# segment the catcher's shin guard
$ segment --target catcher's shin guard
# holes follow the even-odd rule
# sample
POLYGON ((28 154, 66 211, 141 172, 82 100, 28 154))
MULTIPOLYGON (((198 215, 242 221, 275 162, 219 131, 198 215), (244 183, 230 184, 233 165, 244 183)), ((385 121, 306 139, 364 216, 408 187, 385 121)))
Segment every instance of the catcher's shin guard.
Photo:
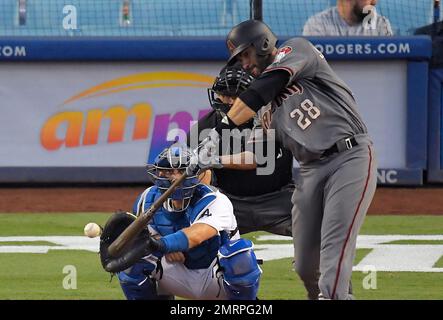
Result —
POLYGON ((148 300, 157 299, 158 297, 156 290, 156 283, 150 278, 149 274, 153 271, 155 267, 153 264, 146 262, 142 262, 134 264, 131 268, 124 271, 117 273, 118 278, 120 282, 121 287, 125 295, 128 300, 148 300))
POLYGON ((238 240, 234 240, 220 247, 218 255, 219 263, 223 271, 223 283, 227 297, 231 300, 256 300, 259 286, 259 282, 262 271, 258 265, 256 257, 253 251, 253 245, 251 241, 246 239, 242 239, 238 240))
POLYGON ((149 274, 156 268, 152 263, 146 262, 141 262, 136 264, 132 267, 127 270, 117 273, 120 284, 125 296, 129 300, 173 300, 174 296, 159 295, 157 292, 157 285, 155 280, 151 278, 149 274))

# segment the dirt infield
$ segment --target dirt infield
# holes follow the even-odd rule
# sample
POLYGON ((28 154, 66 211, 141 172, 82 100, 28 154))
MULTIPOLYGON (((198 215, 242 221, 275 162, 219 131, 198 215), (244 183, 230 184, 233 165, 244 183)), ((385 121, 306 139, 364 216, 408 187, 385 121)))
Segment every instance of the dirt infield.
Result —
MULTIPOLYGON (((141 186, 135 187, 83 188, 0 188, 0 212, 8 213, 25 212, 112 212, 118 209, 130 210, 133 202, 138 194, 145 188, 141 186)), ((391 214, 412 215, 416 214, 443 215, 443 189, 439 188, 378 188, 375 197, 369 210, 369 214, 391 214)))

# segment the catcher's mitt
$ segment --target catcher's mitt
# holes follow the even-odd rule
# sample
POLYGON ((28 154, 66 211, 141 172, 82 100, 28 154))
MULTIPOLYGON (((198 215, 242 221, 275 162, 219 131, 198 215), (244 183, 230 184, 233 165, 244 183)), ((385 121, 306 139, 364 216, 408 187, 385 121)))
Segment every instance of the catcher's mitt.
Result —
POLYGON ((100 257, 103 268, 108 272, 114 273, 122 271, 128 268, 138 261, 141 258, 153 252, 152 240, 149 234, 148 230, 143 230, 128 248, 118 257, 112 257, 108 252, 108 248, 113 242, 136 218, 134 215, 126 212, 116 212, 108 220, 103 230, 100 240, 100 257))

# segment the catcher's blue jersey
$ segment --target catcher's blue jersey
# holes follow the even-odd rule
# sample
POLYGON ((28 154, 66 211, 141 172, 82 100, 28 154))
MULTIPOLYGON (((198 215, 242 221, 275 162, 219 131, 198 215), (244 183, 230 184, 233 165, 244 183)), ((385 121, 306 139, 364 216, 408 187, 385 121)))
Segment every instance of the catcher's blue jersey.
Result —
MULTIPOLYGON (((236 227, 236 223, 232 226, 232 230, 219 230, 217 223, 217 210, 211 210, 211 208, 216 201, 223 201, 225 196, 204 185, 197 186, 190 204, 186 210, 181 212, 169 212, 162 206, 155 214, 149 226, 156 232, 162 236, 174 233, 182 229, 190 226, 197 221, 209 224, 218 230, 219 234, 205 241, 199 245, 185 252, 185 266, 190 269, 204 269, 209 267, 217 255, 218 250, 220 246, 228 241, 230 231, 234 231, 236 227)), ((152 186, 144 191, 137 199, 134 204, 133 213, 137 215, 145 211, 162 195, 156 186, 152 186)), ((228 215, 232 214, 232 208, 227 207, 228 215)), ((225 212, 218 220, 226 218, 225 212)))

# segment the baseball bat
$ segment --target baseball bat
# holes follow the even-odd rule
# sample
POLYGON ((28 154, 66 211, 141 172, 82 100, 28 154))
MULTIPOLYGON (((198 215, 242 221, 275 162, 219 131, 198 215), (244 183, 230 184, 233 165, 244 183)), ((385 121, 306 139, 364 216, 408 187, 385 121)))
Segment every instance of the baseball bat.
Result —
POLYGON ((153 216, 158 208, 159 208, 182 182, 188 177, 188 173, 186 171, 179 179, 175 180, 171 186, 162 194, 158 200, 153 203, 148 210, 139 215, 136 220, 127 227, 114 241, 108 248, 108 252, 111 256, 116 257, 120 256, 124 250, 136 237, 146 226, 153 216))

